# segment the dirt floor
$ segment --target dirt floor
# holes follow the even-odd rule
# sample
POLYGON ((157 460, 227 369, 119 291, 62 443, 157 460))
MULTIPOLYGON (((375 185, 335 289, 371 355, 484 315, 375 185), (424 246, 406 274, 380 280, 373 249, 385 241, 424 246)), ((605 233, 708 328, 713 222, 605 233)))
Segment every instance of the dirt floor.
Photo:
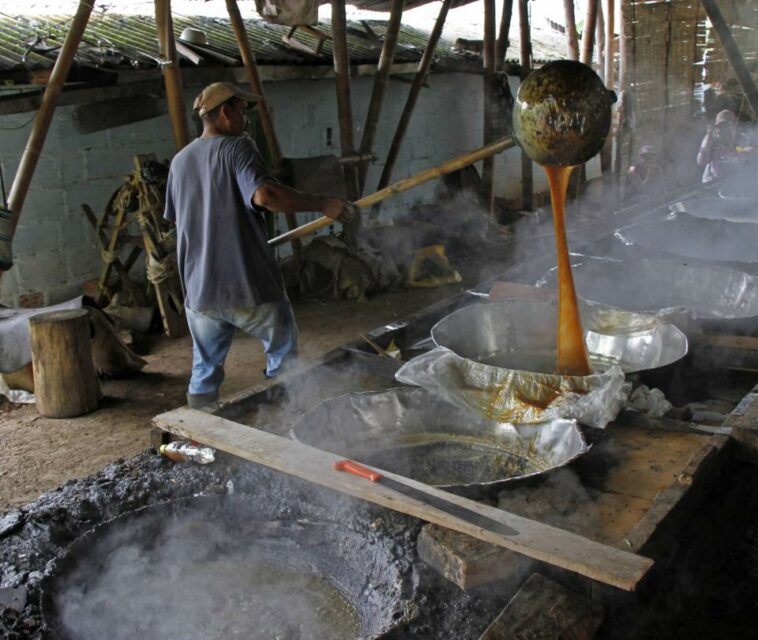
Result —
MULTIPOLYGON (((104 399, 100 408, 91 414, 73 419, 51 419, 40 416, 33 405, 0 404, 0 512, 26 504, 41 494, 70 480, 96 472, 109 463, 139 452, 148 446, 152 416, 185 405, 186 386, 191 366, 191 341, 189 337, 175 340, 157 336, 150 341, 143 356, 149 363, 140 375, 128 380, 108 380, 103 382, 104 399)), ((398 319, 455 293, 480 280, 482 265, 469 265, 462 284, 430 289, 417 289, 379 294, 366 302, 340 301, 301 301, 294 304, 300 331, 300 369, 319 356, 373 329, 398 319)), ((262 372, 264 360, 259 341, 240 333, 235 340, 227 360, 226 379, 221 398, 265 382, 262 372)))

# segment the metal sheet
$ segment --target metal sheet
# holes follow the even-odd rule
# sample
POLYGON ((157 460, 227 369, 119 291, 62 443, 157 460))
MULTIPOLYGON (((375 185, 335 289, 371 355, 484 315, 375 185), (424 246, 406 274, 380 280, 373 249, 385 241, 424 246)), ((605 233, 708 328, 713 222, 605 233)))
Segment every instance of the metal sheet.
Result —
POLYGON ((722 220, 737 223, 758 223, 758 201, 751 199, 734 199, 730 200, 719 198, 698 198, 672 203, 669 208, 673 214, 685 213, 698 218, 714 220, 722 220))
MULTIPOLYGON (((684 262, 646 259, 633 262, 573 254, 571 259, 573 275, 578 294, 581 298, 629 310, 657 314, 664 310, 684 313, 692 319, 738 319, 758 316, 758 277, 733 269, 711 265, 692 265, 684 262)), ((557 288, 556 268, 550 270, 534 284, 540 287, 557 288)))
POLYGON ((327 400, 301 416, 294 424, 291 433, 295 440, 445 489, 490 486, 537 475, 564 465, 587 451, 588 447, 575 421, 559 419, 528 425, 515 425, 488 420, 452 405, 423 389, 405 388, 372 393, 350 394, 327 400))

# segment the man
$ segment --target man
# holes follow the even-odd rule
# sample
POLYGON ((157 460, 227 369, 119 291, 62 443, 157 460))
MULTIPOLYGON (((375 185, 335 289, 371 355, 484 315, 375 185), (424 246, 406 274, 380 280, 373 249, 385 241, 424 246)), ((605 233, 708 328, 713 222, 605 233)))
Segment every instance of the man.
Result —
POLYGON ((297 328, 274 252, 268 244, 264 216, 265 210, 288 213, 301 211, 318 212, 336 220, 349 221, 357 209, 343 199, 304 193, 277 183, 264 167, 256 143, 246 135, 248 103, 260 101, 260 96, 244 93, 231 83, 219 82, 207 86, 194 101, 194 109, 204 124, 202 135, 179 152, 172 161, 167 184, 165 218, 176 224, 178 268, 185 295, 185 308, 193 343, 193 366, 187 397, 189 406, 197 408, 217 400, 224 375, 224 364, 236 327, 261 340, 267 357, 265 376, 274 377, 297 352, 297 328))
POLYGON ((737 147, 738 143, 736 129, 737 123, 735 114, 729 110, 722 110, 716 115, 714 125, 710 127, 702 141, 697 157, 698 166, 705 167, 702 176, 702 183, 706 184, 726 177, 735 172, 737 161, 737 147))

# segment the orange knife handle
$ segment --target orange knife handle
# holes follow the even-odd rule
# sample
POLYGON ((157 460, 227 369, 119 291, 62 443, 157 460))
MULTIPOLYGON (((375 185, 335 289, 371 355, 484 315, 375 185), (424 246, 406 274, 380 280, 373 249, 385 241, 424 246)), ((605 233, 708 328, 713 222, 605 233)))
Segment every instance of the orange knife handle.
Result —
POLYGON ((373 482, 379 481, 383 476, 379 473, 360 464, 351 460, 341 460, 333 462, 333 468, 337 471, 344 471, 369 480, 373 482))

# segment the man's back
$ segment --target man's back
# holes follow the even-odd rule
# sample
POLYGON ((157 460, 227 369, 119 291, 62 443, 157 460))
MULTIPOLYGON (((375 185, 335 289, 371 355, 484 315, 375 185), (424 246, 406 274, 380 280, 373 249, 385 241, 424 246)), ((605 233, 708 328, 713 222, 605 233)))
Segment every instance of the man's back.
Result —
POLYGON ((171 164, 167 187, 165 217, 177 225, 177 252, 179 271, 185 291, 185 305, 195 311, 232 308, 277 301, 284 297, 281 277, 273 251, 268 245, 263 212, 252 207, 252 197, 258 187, 272 179, 263 165, 254 142, 246 136, 218 135, 195 140, 176 155, 171 164))

